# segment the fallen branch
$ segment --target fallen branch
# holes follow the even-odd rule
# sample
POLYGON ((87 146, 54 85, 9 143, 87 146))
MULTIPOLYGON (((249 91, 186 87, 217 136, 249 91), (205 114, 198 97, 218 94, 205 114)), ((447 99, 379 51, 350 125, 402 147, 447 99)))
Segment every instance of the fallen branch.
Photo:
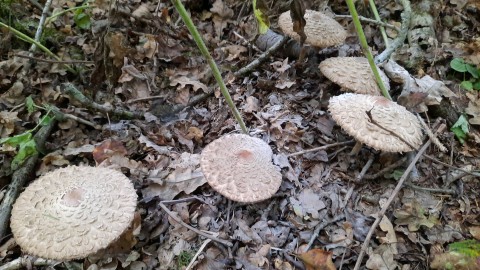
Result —
POLYGON ((92 110, 96 110, 105 114, 110 114, 117 117, 127 119, 143 119, 143 114, 136 112, 115 108, 108 107, 104 105, 99 104, 91 100, 85 96, 77 89, 76 89, 74 85, 70 83, 65 83, 61 85, 61 89, 63 93, 78 101, 83 105, 92 110))
POLYGON ((32 266, 51 266, 59 263, 56 261, 51 260, 47 260, 40 258, 33 259, 30 257, 19 257, 1 266, 0 265, 0 270, 13 270, 30 268, 32 266))
MULTIPOLYGON (((381 26, 392 29, 398 32, 400 32, 400 29, 394 25, 368 18, 361 16, 359 16, 360 21, 366 22, 371 24, 375 24, 376 25, 381 26)), ((352 16, 350 15, 334 15, 334 19, 341 18, 345 18, 352 19, 352 16)))
MULTIPOLYGON (((18 197, 22 188, 24 187, 27 182, 34 173, 35 167, 39 157, 38 153, 31 156, 22 164, 20 168, 13 173, 11 182, 8 187, 3 200, 0 205, 0 240, 4 237, 8 227, 9 223, 10 216, 13 204, 18 197)), ((35 141, 37 145, 37 149, 43 149, 46 141, 50 134, 52 129, 56 122, 56 120, 52 120, 48 125, 42 127, 34 136, 35 141)))
MULTIPOLYGON (((398 182, 395 188, 387 201, 382 207, 370 229, 363 243, 355 265, 354 270, 359 270, 364 256, 369 245, 370 240, 372 237, 375 230, 385 214, 388 209, 390 205, 396 197, 399 192, 402 188, 411 171, 415 167, 416 163, 422 155, 431 144, 431 140, 428 140, 422 147, 415 156, 407 168, 398 182)), ((437 132, 442 132, 446 127, 443 123, 438 129, 437 132)))
POLYGON ((407 35, 410 25, 411 18, 412 12, 409 0, 399 0, 404 9, 401 15, 402 21, 400 31, 397 36, 384 51, 375 57, 375 63, 378 64, 388 60, 393 52, 403 45, 407 35))
POLYGON ((288 39, 287 37, 283 36, 282 38, 278 39, 274 45, 269 48, 257 58, 246 66, 234 73, 235 76, 239 77, 251 72, 257 67, 264 62, 276 51, 283 46, 288 39))
POLYGON ((343 214, 339 214, 341 215, 336 215, 335 217, 331 219, 325 220, 316 226, 314 231, 311 237, 309 242, 305 248, 304 249, 305 252, 309 250, 313 244, 313 243, 318 236, 321 230, 323 229, 330 224, 338 221, 345 218, 345 215, 343 214))

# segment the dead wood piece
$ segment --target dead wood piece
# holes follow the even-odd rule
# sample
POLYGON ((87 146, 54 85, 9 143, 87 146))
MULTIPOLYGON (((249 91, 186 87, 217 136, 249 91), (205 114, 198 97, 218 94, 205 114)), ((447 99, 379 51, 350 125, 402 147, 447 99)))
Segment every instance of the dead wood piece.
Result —
MULTIPOLYGON (((15 201, 19 195, 21 190, 25 185, 29 179, 34 173, 35 167, 38 160, 39 154, 34 154, 25 161, 20 168, 13 173, 11 182, 0 205, 0 240, 5 236, 9 222, 10 216, 12 210, 12 206, 15 201)), ((44 126, 35 134, 34 138, 38 148, 39 149, 45 148, 44 147, 45 142, 49 136, 57 120, 52 120, 48 125, 44 126)))
POLYGON ((393 52, 404 44, 410 25, 411 18, 412 12, 409 0, 400 0, 400 2, 403 7, 403 11, 401 14, 402 21, 400 31, 397 36, 384 51, 375 57, 375 63, 378 64, 388 60, 393 52))

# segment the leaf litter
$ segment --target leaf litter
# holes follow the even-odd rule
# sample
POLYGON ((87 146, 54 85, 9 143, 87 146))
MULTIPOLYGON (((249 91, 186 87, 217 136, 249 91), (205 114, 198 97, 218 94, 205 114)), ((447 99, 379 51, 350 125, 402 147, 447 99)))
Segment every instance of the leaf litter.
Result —
MULTIPOLYGON (((341 146, 295 156, 289 154, 336 142, 349 140, 327 113, 328 98, 340 93, 338 87, 323 78, 317 69, 319 59, 337 55, 335 51, 325 51, 301 65, 288 55, 277 55, 245 77, 235 78, 231 73, 255 59, 257 53, 246 40, 252 40, 256 33, 255 22, 246 2, 228 0, 204 1, 185 1, 195 22, 223 73, 227 85, 253 134, 270 144, 274 152, 274 161, 285 177, 278 194, 270 200, 256 204, 244 205, 230 202, 208 187, 199 167, 199 155, 205 145, 224 134, 239 130, 223 100, 218 98, 218 89, 203 58, 168 2, 148 3, 119 0, 118 5, 128 9, 127 14, 116 6, 117 15, 109 16, 109 8, 104 1, 96 1, 92 11, 92 32, 76 28, 71 13, 51 22, 50 28, 66 34, 54 52, 65 60, 81 58, 95 61, 96 65, 86 64, 79 77, 67 77, 98 103, 143 113, 146 120, 121 120, 90 110, 60 91, 59 84, 67 81, 65 66, 40 61, 22 76, 27 61, 0 48, 3 58, 0 64, 0 138, 21 134, 35 125, 42 114, 39 110, 30 114, 23 106, 30 95, 36 105, 53 104, 63 112, 72 114, 102 127, 96 130, 72 119, 60 123, 47 144, 47 150, 38 167, 36 175, 70 164, 85 164, 117 167, 129 176, 140 195, 137 223, 129 252, 99 259, 91 258, 77 261, 84 268, 118 269, 184 269, 206 240, 175 220, 158 206, 160 201, 181 200, 167 205, 174 215, 189 225, 235 243, 232 249, 210 242, 201 250, 192 269, 300 269, 324 269, 351 268, 376 214, 392 192, 395 180, 382 175, 373 180, 355 181, 371 153, 365 147, 357 157, 351 157, 341 146), (188 105, 197 95, 214 93, 199 103, 174 112, 172 108, 188 105), (345 213, 345 219, 323 225, 324 221, 345 213), (310 251, 300 249, 313 239, 310 251), (321 225, 322 229, 315 235, 314 230, 321 225)), ((405 187, 382 220, 369 246, 365 266, 370 269, 428 269, 427 258, 433 257, 432 267, 441 264, 438 260, 449 244, 479 236, 478 178, 425 158, 418 162, 418 172, 422 177, 405 187), (445 193, 418 189, 418 187, 454 191, 445 193)), ((443 41, 431 35, 432 29, 422 28, 411 36, 412 44, 405 46, 393 57, 399 67, 388 74, 406 105, 434 120, 437 107, 450 102, 458 114, 467 113, 470 132, 464 144, 455 141, 450 133, 437 134, 450 151, 447 155, 432 147, 426 152, 445 164, 470 171, 480 168, 478 157, 480 140, 478 133, 479 93, 459 91, 459 82, 448 66, 448 59, 461 56, 470 63, 478 65, 479 40, 462 38, 480 32, 478 19, 459 16, 476 7, 475 1, 450 1, 443 7, 432 4, 428 13, 443 12, 445 19, 432 26, 437 33, 442 33, 443 41)), ((1 188, 6 187, 11 171, 8 167, 17 151, 2 143, 0 175, 1 188)), ((7 236, 0 249, 0 265, 10 262, 23 255, 7 236)), ((378 1, 384 15, 393 25, 399 22, 398 12, 403 8, 397 4, 378 1)), ((375 160, 369 173, 373 174, 402 158, 398 153, 375 160)), ((360 47, 351 37, 338 53, 353 56, 361 55, 360 47)), ((337 14, 347 14, 343 1, 329 1, 330 9, 337 14)), ((376 31, 366 31, 368 40, 381 50, 382 43, 376 31)), ((269 13, 278 14, 286 9, 279 3, 271 2, 269 13)), ((70 1, 55 1, 52 8, 61 9, 76 5, 70 1)), ((26 9, 33 14, 41 14, 31 3, 26 3, 26 9)), ((346 29, 352 29, 351 20, 339 19, 346 29)), ((24 44, 17 43, 16 53, 28 51, 24 44)), ((304 1, 310 5, 318 1, 304 1)))

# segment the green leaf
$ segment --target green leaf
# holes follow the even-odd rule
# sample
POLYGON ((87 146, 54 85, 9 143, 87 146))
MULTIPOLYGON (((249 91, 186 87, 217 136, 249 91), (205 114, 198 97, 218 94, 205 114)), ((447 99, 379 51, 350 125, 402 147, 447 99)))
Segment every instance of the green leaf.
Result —
POLYGON ((469 131, 469 126, 467 118, 463 115, 461 115, 455 124, 451 127, 451 131, 454 133, 457 138, 462 144, 464 143, 466 138, 469 131))
POLYGON ((21 143, 18 152, 12 161, 11 166, 12 170, 16 170, 21 165, 22 165, 25 160, 31 156, 37 153, 36 144, 33 138, 29 140, 21 143))
POLYGON ((479 91, 480 91, 480 81, 478 81, 473 84, 473 89, 479 91))
POLYGON ((460 85, 463 89, 470 91, 473 90, 473 83, 470 81, 462 81, 460 85))
POLYGON ((76 25, 82 29, 90 29, 91 25, 91 22, 90 17, 88 14, 84 13, 84 9, 77 9, 74 16, 74 21, 76 25))
POLYGON ((264 1, 265 0, 252 0, 254 13, 258 26, 258 30, 260 34, 265 34, 268 30, 270 26, 269 18, 266 14, 268 10, 268 8, 264 1))
POLYGON ((28 114, 30 114, 36 111, 37 110, 35 106, 35 104, 31 96, 28 96, 25 101, 26 106, 27 108, 28 114))
POLYGON ((43 116, 41 119, 39 124, 42 126, 45 126, 51 123, 51 121, 55 118, 53 117, 52 117, 47 114, 48 115, 43 116))
POLYGON ((466 64, 466 68, 469 73, 475 78, 479 78, 479 71, 475 66, 468 64, 466 64))
POLYGON ((30 132, 26 132, 12 137, 11 137, 0 139, 0 144, 7 144, 13 147, 15 147, 32 139, 32 133, 30 132))
POLYGON ((462 72, 466 72, 467 70, 466 65, 463 59, 459 58, 454 58, 450 63, 451 68, 455 70, 455 71, 462 72))
POLYGON ((449 251, 456 252, 457 252, 468 257, 476 257, 480 256, 480 242, 479 242, 475 240, 465 240, 463 241, 451 243, 448 247, 449 247, 449 251))

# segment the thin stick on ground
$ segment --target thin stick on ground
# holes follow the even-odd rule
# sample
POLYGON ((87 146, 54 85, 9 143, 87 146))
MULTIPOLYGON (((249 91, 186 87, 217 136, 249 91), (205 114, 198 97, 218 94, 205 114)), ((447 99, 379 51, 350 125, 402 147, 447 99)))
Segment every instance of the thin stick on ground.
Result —
POLYGON ((393 52, 404 44, 410 25, 411 16, 412 12, 409 0, 400 0, 400 3, 403 7, 403 11, 401 14, 402 21, 400 31, 397 36, 389 45, 384 51, 375 57, 375 63, 378 64, 388 60, 393 52))
MULTIPOLYGON (((397 27, 391 24, 390 24, 380 21, 375 20, 361 16, 359 16, 360 21, 366 22, 372 24, 392 29, 398 32, 400 32, 400 29, 397 27)), ((352 19, 352 16, 350 15, 334 15, 334 19, 341 18, 345 18, 352 19)))
POLYGON ((19 257, 1 266, 0 265, 0 270, 11 270, 24 269, 29 266, 52 266, 56 264, 58 264, 58 262, 53 260, 47 260, 40 258, 32 259, 34 258, 28 257, 19 257))
POLYGON ((159 205, 170 217, 183 226, 202 236, 222 244, 229 247, 232 247, 233 245, 231 242, 226 240, 220 239, 212 235, 199 230, 187 224, 180 219, 175 213, 171 211, 161 202, 160 201, 159 205))
MULTIPOLYGON (((35 34, 34 40, 38 42, 39 42, 43 32, 43 27, 45 23, 45 21, 48 15, 52 1, 53 0, 47 0, 42 11, 42 14, 39 22, 38 27, 35 34)), ((36 50, 36 46, 37 47, 35 43, 34 42, 31 46, 29 51, 32 53, 36 50)))
MULTIPOLYGON (((371 239, 378 225, 389 208, 390 205, 396 197, 399 192, 402 188, 411 171, 415 167, 416 163, 422 155, 431 144, 431 140, 428 140, 417 153, 412 161, 407 168, 398 182, 394 190, 387 201, 383 206, 379 213, 378 213, 376 218, 370 229, 362 246, 355 265, 354 270, 359 270, 362 263, 363 258, 369 245, 371 239)), ((438 132, 442 132, 446 127, 445 125, 441 125, 437 131, 438 132)))
POLYGON ((314 148, 301 151, 297 152, 287 155, 287 157, 291 157, 301 155, 306 153, 318 151, 333 147, 338 146, 349 144, 354 142, 354 140, 349 140, 351 141, 340 142, 326 145, 319 147, 314 148))
POLYGON ((133 119, 143 119, 143 114, 136 112, 129 111, 115 108, 108 107, 97 103, 91 100, 85 96, 74 86, 70 83, 63 83, 61 87, 62 92, 73 98, 88 108, 107 114, 111 114, 115 116, 120 118, 133 119))
POLYGON ((185 270, 190 270, 193 266, 193 265, 198 257, 205 248, 212 240, 210 239, 206 239, 202 245, 196 253, 191 260, 189 264, 186 268, 185 270))
POLYGON ((40 62, 52 63, 69 64, 92 64, 96 63, 94 61, 76 60, 52 60, 40 58, 35 57, 26 55, 18 54, 12 54, 15 56, 28 59, 33 60, 40 62))
POLYGON ((256 59, 250 63, 233 74, 238 77, 239 77, 251 72, 261 64, 267 60, 273 53, 283 46, 288 39, 285 35, 283 38, 279 39, 273 46, 269 48, 256 59))
POLYGON ((323 229, 330 224, 336 222, 345 218, 345 216, 344 214, 340 214, 331 219, 325 220, 316 226, 314 231, 311 237, 309 242, 305 248, 304 250, 307 251, 310 249, 313 244, 313 243, 318 236, 321 230, 323 229))

